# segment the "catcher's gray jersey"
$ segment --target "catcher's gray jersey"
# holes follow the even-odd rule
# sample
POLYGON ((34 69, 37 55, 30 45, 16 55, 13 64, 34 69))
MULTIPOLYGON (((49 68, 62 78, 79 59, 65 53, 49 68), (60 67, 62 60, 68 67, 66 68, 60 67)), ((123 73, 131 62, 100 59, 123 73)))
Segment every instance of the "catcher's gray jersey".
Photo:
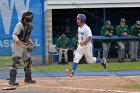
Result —
POLYGON ((16 41, 18 41, 19 40, 18 35, 22 32, 20 31, 24 30, 23 24, 20 22, 18 24, 17 22, 17 26, 16 24, 12 37, 13 37, 12 46, 11 44, 12 52, 12 57, 21 57, 24 59, 22 60, 26 60, 30 57, 30 53, 25 49, 24 49, 18 45, 17 46, 16 41))

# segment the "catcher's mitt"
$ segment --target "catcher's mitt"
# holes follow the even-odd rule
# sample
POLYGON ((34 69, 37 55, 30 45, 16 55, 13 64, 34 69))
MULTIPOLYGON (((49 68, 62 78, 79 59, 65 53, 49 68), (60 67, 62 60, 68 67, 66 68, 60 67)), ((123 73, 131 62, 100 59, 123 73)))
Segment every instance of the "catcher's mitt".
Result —
POLYGON ((27 47, 27 51, 32 52, 35 48, 35 46, 28 45, 27 47))

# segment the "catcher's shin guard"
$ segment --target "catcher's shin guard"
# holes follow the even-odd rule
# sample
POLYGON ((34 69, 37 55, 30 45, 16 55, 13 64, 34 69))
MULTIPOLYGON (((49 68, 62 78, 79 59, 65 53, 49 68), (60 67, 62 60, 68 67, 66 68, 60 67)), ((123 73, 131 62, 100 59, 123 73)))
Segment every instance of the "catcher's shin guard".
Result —
POLYGON ((32 61, 30 57, 26 62, 25 60, 25 65, 24 69, 25 75, 25 81, 23 82, 32 83, 36 83, 34 82, 36 81, 32 80, 32 76, 31 67, 32 61))
POLYGON ((14 68, 12 67, 10 71, 10 77, 9 84, 11 85, 15 84, 16 80, 16 77, 17 73, 16 68, 14 68))
POLYGON ((10 70, 10 77, 9 84, 12 85, 18 85, 18 83, 16 83, 16 81, 17 69, 20 64, 20 57, 13 57, 13 62, 12 66, 10 70))

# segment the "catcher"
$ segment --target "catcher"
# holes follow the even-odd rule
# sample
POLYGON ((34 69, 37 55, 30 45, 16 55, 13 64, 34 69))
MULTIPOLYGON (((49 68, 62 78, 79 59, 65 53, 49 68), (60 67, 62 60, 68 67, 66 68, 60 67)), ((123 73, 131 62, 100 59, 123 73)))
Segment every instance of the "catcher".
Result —
POLYGON ((32 80, 32 76, 31 67, 32 61, 30 56, 30 52, 35 49, 35 46, 30 38, 31 33, 33 28, 31 24, 31 23, 33 19, 33 13, 28 11, 22 14, 22 18, 21 21, 16 24, 12 37, 13 39, 12 44, 11 48, 12 46, 12 57, 13 61, 12 66, 10 70, 10 76, 9 85, 18 85, 20 84, 16 82, 16 78, 18 66, 20 66, 20 63, 21 59, 24 61, 25 65, 24 70, 25 74, 25 78, 24 82, 29 83, 36 83, 34 82, 36 81, 32 80))

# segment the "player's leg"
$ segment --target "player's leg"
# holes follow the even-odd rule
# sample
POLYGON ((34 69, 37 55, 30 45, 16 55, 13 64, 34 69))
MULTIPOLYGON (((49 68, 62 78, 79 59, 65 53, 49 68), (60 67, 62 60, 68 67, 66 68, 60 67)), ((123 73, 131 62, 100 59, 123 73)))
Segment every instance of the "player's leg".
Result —
POLYGON ((109 43, 106 43, 102 42, 103 52, 103 57, 106 58, 107 58, 107 54, 108 50, 107 51, 108 47, 107 44, 109 43))
POLYGON ((65 62, 68 63, 68 50, 67 49, 65 50, 64 51, 65 62))
POLYGON ((59 65, 62 61, 62 57, 63 51, 61 50, 59 50, 58 54, 59 52, 59 59, 58 63, 59 65))
POLYGON ((123 42, 119 41, 117 43, 119 47, 118 60, 121 61, 123 60, 124 54, 124 50, 125 48, 123 42))
POLYGON ((86 45, 85 44, 84 50, 84 54, 86 58, 88 63, 101 63, 101 64, 106 70, 107 62, 106 64, 106 59, 105 58, 101 59, 99 58, 93 57, 92 50, 92 44, 90 43, 86 45))
MULTIPOLYGON (((105 58, 108 58, 110 48, 111 44, 111 43, 110 41, 107 45, 107 57, 105 58)), ((103 58, 104 58, 104 57, 103 56, 103 58)))
POLYGON ((135 46, 134 57, 135 61, 137 61, 138 49, 139 45, 139 41, 135 41, 134 48, 135 46))
POLYGON ((25 78, 24 82, 29 83, 35 83, 34 79, 33 81, 32 78, 32 72, 31 67, 32 69, 31 65, 32 67, 32 61, 30 55, 31 54, 27 51, 25 51, 22 57, 24 61, 24 66, 25 64, 24 68, 25 78))
POLYGON ((12 47, 11 45, 12 51, 12 57, 13 61, 10 71, 9 76, 10 74, 10 78, 9 83, 11 85, 18 85, 20 84, 16 82, 16 78, 18 66, 20 66, 20 57, 22 56, 24 49, 23 49, 14 42, 12 42, 12 47))
POLYGON ((66 73, 70 76, 72 76, 70 77, 74 76, 74 73, 78 65, 80 59, 82 58, 83 54, 83 46, 81 46, 79 45, 75 53, 75 56, 72 64, 72 68, 69 70, 70 69, 66 69, 66 73))
POLYGON ((13 61, 12 66, 10 70, 10 76, 9 85, 18 85, 20 84, 16 82, 16 80, 17 70, 20 63, 20 57, 13 57, 13 61))
POLYGON ((130 49, 131 61, 134 61, 134 45, 135 47, 134 42, 136 41, 129 41, 129 42, 130 49))

